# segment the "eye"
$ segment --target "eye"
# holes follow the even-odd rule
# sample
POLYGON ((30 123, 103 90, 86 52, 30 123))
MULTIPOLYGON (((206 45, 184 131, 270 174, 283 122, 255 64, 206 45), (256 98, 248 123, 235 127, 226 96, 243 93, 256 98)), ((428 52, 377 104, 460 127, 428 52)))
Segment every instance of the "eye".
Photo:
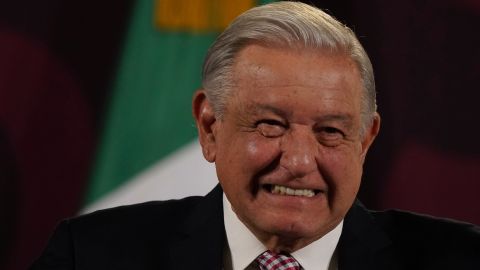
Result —
POLYGON ((323 132, 324 132, 328 134, 341 134, 341 131, 339 129, 332 127, 325 127, 323 128, 323 132))
POLYGON ((326 127, 322 127, 317 131, 318 137, 319 140, 326 143, 332 143, 334 144, 340 142, 340 140, 344 138, 345 134, 339 129, 335 127, 327 126, 326 127))
POLYGON ((258 121, 256 124, 257 129, 262 136, 269 137, 277 137, 283 135, 286 129, 286 125, 283 123, 277 120, 269 119, 265 119, 258 121))

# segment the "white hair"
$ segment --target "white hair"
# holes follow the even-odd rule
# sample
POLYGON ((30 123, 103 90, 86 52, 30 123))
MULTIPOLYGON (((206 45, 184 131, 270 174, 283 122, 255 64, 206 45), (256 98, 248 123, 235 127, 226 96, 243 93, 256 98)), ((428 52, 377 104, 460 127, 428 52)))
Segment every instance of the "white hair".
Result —
POLYGON ((269 4, 253 8, 245 12, 235 19, 215 41, 209 49, 203 66, 202 79, 203 87, 217 117, 222 118, 228 98, 231 94, 232 74, 232 68, 236 56, 240 50, 252 43, 260 43, 269 46, 278 46, 290 48, 307 48, 327 50, 334 52, 344 53, 354 61, 360 73, 364 92, 362 96, 362 134, 371 122, 376 111, 376 96, 373 69, 368 56, 352 30, 318 8, 299 2, 291 2, 284 1, 269 4))

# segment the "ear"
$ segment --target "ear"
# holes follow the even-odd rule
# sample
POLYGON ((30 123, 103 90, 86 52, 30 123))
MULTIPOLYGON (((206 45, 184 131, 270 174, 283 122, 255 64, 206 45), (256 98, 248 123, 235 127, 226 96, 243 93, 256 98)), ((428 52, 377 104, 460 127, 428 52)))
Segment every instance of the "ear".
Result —
POLYGON ((196 126, 198 131, 199 141, 201 145, 203 154, 206 160, 210 162, 214 162, 216 155, 216 144, 215 135, 213 131, 216 123, 216 118, 212 107, 206 97, 204 89, 199 89, 201 90, 196 91, 193 97, 192 105, 193 113, 196 122, 196 126))
POLYGON ((365 134, 362 140, 362 150, 361 154, 362 158, 362 163, 364 160, 368 150, 372 144, 374 140, 378 134, 379 133, 381 120, 380 116, 376 111, 373 117, 372 123, 371 124, 365 132, 365 134))

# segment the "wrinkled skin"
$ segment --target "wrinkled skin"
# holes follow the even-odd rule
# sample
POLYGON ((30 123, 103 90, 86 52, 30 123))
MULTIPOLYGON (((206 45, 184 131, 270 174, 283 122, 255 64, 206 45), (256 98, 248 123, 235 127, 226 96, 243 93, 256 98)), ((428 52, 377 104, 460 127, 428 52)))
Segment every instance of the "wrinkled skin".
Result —
POLYGON ((310 50, 297 50, 278 48, 269 48, 256 44, 250 44, 240 51, 233 66, 234 86, 222 118, 215 117, 212 107, 201 89, 194 95, 193 108, 204 156, 209 162, 215 162, 219 181, 237 216, 256 236, 268 248, 275 251, 293 252, 320 238, 339 224, 354 201, 359 188, 365 155, 378 132, 380 121, 378 114, 374 114, 372 124, 367 126, 365 134, 361 135, 361 101, 362 87, 359 72, 353 61, 344 55, 310 50), (270 189, 273 184, 296 189, 309 189, 315 192, 313 197, 273 194, 270 189))

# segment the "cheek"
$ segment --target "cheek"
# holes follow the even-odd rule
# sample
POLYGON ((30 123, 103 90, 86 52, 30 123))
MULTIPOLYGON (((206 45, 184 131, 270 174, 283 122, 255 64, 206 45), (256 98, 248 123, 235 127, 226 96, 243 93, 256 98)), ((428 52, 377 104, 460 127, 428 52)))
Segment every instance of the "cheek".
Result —
POLYGON ((258 172, 258 170, 263 168, 271 164, 280 153, 278 140, 262 138, 262 137, 253 136, 249 139, 245 143, 244 155, 245 161, 254 172, 258 172))
POLYGON ((278 153, 278 147, 275 147, 276 144, 270 141, 258 139, 251 136, 243 136, 238 139, 232 137, 228 146, 222 154, 222 158, 217 159, 216 167, 218 176, 221 184, 227 196, 234 206, 239 208, 246 203, 256 199, 251 192, 255 186, 256 180, 256 176, 275 159, 275 153, 278 153), (227 160, 229 162, 221 162, 227 160))
POLYGON ((246 151, 247 155, 251 156, 255 156, 259 154, 260 151, 258 143, 255 141, 251 141, 247 143, 246 151))
POLYGON ((329 149, 324 151, 323 158, 320 163, 326 172, 330 182, 329 184, 339 191, 348 191, 348 193, 357 192, 359 186, 362 173, 362 168, 361 155, 351 149, 329 149))
POLYGON ((258 137, 253 134, 244 134, 240 137, 232 137, 220 152, 216 163, 217 169, 221 181, 228 181, 235 179, 234 183, 227 183, 230 185, 242 185, 240 186, 250 185, 253 178, 263 169, 271 164, 278 155, 279 151, 278 144, 275 140, 258 137))

